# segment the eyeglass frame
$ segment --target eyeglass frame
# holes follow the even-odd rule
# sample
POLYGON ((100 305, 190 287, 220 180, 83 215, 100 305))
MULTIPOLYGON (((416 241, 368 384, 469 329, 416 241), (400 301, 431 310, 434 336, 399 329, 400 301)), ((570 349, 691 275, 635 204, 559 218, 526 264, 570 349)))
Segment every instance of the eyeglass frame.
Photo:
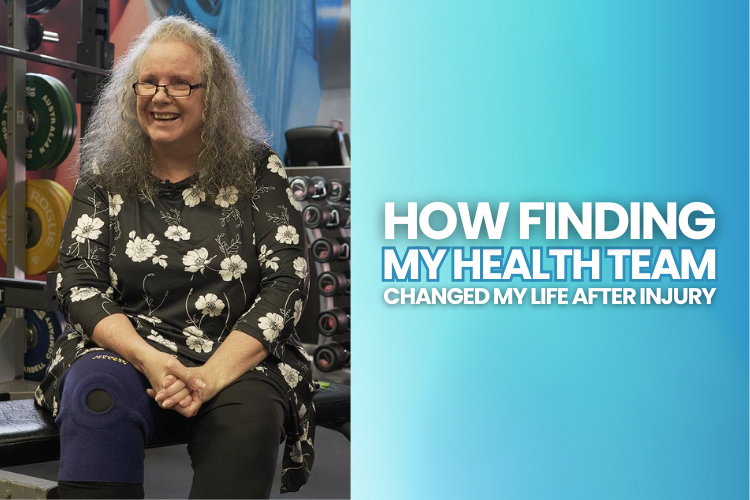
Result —
POLYGON ((136 96, 143 97, 154 97, 158 92, 160 87, 164 89, 166 95, 170 97, 187 97, 191 95, 193 89, 199 88, 203 88, 203 82, 191 85, 189 83, 188 86, 189 90, 187 95, 174 95, 169 93, 168 87, 175 84, 150 84, 147 82, 134 82, 132 87, 136 96), (136 86, 140 84, 154 85, 155 89, 153 94, 137 94, 136 86))

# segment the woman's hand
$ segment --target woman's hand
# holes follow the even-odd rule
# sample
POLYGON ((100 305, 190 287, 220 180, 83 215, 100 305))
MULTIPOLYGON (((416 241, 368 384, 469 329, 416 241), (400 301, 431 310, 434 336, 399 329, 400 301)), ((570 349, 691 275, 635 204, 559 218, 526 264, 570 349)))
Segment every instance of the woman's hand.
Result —
POLYGON ((190 417, 195 415, 202 404, 215 396, 220 390, 216 381, 204 367, 187 368, 183 366, 177 367, 171 366, 169 371, 162 384, 163 388, 155 395, 155 399, 165 408, 172 408, 185 416, 190 417))
POLYGON ((149 381, 152 387, 147 390, 148 395, 155 399, 161 408, 173 408, 183 414, 185 409, 191 407, 192 401, 190 395, 191 391, 182 379, 175 375, 184 375, 187 368, 172 355, 154 349, 146 356, 140 357, 140 370, 149 381), (169 390, 169 401, 165 395, 164 390, 169 390), (176 402, 182 404, 175 407, 176 402))

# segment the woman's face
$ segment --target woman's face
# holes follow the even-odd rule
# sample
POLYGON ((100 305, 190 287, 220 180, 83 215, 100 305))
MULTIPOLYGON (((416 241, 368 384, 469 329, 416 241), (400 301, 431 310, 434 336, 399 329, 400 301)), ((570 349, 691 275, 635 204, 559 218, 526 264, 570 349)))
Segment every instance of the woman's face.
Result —
MULTIPOLYGON (((172 97, 167 95, 164 88, 159 88, 155 96, 137 96, 137 114, 140 125, 151 140, 152 146, 158 150, 183 154, 199 149, 201 144, 200 136, 203 124, 204 99, 203 90, 199 88, 193 89, 190 95, 185 97, 172 97)), ((202 78, 199 54, 189 45, 180 41, 153 42, 145 51, 141 61, 138 76, 138 82, 149 82, 161 85, 180 83, 187 83, 191 85, 202 83, 202 78)))

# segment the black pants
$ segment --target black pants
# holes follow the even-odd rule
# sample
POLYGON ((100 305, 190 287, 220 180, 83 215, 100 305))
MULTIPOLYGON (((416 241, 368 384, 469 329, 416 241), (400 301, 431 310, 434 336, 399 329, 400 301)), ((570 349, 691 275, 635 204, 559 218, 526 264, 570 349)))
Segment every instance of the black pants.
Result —
MULTIPOLYGON (((289 419, 288 403, 280 388, 260 372, 252 370, 239 378, 211 400, 204 404, 194 418, 185 419, 172 410, 164 410, 154 407, 157 414, 157 434, 174 430, 175 426, 187 426, 189 434, 188 451, 190 455, 194 472, 190 498, 269 498, 274 477, 280 444, 285 436, 285 429, 289 419)), ((58 490, 61 498, 143 498, 143 484, 100 482, 76 482, 60 481, 58 490)), ((92 449, 92 456, 102 452, 92 449)))

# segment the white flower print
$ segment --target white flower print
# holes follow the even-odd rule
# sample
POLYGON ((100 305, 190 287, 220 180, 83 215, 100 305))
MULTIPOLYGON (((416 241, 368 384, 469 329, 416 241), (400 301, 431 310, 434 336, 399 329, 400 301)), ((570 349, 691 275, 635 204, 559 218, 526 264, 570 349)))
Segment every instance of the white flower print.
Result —
POLYGON ((199 297, 195 304, 196 308, 201 310, 203 315, 209 315, 211 318, 220 315, 225 306, 223 301, 214 294, 208 293, 204 296, 199 296, 199 297))
POLYGON ((301 447, 301 442, 297 440, 294 444, 291 450, 290 458, 297 463, 303 463, 304 457, 301 447))
POLYGON ((271 155, 268 160, 267 168, 273 172, 279 174, 282 178, 286 179, 287 175, 280 159, 277 155, 271 155))
POLYGON ((214 342, 203 337, 203 331, 193 325, 183 330, 183 334, 187 336, 186 342, 188 347, 196 352, 200 353, 202 351, 205 353, 211 352, 214 342))
POLYGON ((62 359, 61 348, 59 348, 56 352, 54 359, 51 362, 48 368, 48 370, 52 370, 62 359))
POLYGON ((265 263, 266 268, 270 268, 277 272, 279 267, 277 262, 279 261, 279 257, 268 258, 274 251, 267 248, 265 244, 260 247, 260 254, 258 258, 259 264, 265 263))
POLYGON ((204 247, 195 250, 191 250, 183 257, 182 261, 185 266, 185 271, 192 272, 200 271, 202 275, 206 267, 214 257, 208 257, 208 250, 204 247))
POLYGON ((289 386, 293 388, 303 379, 300 373, 289 365, 285 363, 279 363, 278 367, 282 375, 289 386))
POLYGON ((42 405, 45 400, 42 389, 39 387, 37 387, 34 394, 34 398, 39 405, 42 405))
POLYGON ((173 225, 168 227, 164 234, 169 239, 175 241, 185 241, 190 239, 191 233, 187 228, 177 225, 173 225))
POLYGON ((297 211, 301 211, 301 210, 297 201, 294 197, 292 190, 290 188, 286 188, 287 195, 289 199, 290 203, 297 211))
POLYGON ((110 282, 111 286, 116 288, 118 284, 118 277, 114 270, 110 267, 109 270, 110 282))
POLYGON ((238 255, 232 255, 232 256, 224 259, 220 265, 222 269, 219 273, 224 281, 231 281, 231 279, 238 279, 247 271, 247 263, 238 255))
POLYGON ((273 250, 267 249, 267 247, 264 243, 260 248, 259 250, 259 254, 258 259, 260 264, 261 263, 265 262, 265 261, 269 255, 273 253, 273 250))
POLYGON ((182 194, 185 205, 190 207, 194 207, 206 199, 206 195, 204 191, 200 189, 196 188, 196 186, 192 186, 184 190, 182 194))
POLYGON ((303 303, 302 299, 299 299, 295 302, 294 307, 294 314, 293 316, 294 320, 294 324, 295 326, 298 322, 302 314, 303 310, 303 303))
POLYGON ((138 314, 137 317, 142 320, 147 322, 153 325, 157 324, 162 323, 162 320, 157 317, 151 316, 147 316, 142 314, 138 314))
POLYGON ((303 257, 298 257, 293 261, 293 265, 295 272, 295 274, 302 279, 304 279, 307 273, 306 268, 307 270, 307 263, 303 257))
POLYGON ((290 225, 283 225, 278 227, 277 233, 275 236, 275 238, 278 242, 286 244, 295 244, 295 245, 299 243, 299 235, 296 230, 296 228, 290 225))
POLYGON ((230 186, 226 188, 220 188, 219 192, 216 197, 215 202, 218 206, 219 205, 224 208, 227 208, 237 202, 239 190, 234 186, 230 186))
POLYGON ((164 254, 161 255, 152 257, 152 263, 155 265, 161 265, 165 270, 167 266, 166 258, 167 260, 168 256, 164 254))
POLYGON ((202 351, 205 353, 211 352, 213 347, 213 341, 206 339, 201 337, 189 336, 186 341, 187 347, 199 353, 202 351))
POLYGON ((118 215, 121 209, 121 205, 123 204, 123 200, 120 194, 113 195, 108 195, 109 205, 109 213, 110 217, 114 217, 118 215))
POLYGON ((135 231, 131 231, 129 235, 130 240, 127 242, 125 254, 134 262, 140 262, 150 259, 156 252, 156 245, 160 244, 159 240, 154 240, 155 235, 151 233, 144 239, 142 239, 136 235, 135 231))
POLYGON ((184 329, 183 330, 183 334, 187 336, 191 336, 203 337, 204 333, 201 329, 193 325, 192 325, 184 329))
POLYGON ((92 218, 84 213, 77 221, 76 227, 72 232, 71 236, 75 238, 78 243, 85 243, 87 239, 95 239, 99 237, 101 233, 100 228, 104 225, 104 221, 96 217, 92 218))
POLYGON ((164 338, 153 330, 151 330, 151 334, 147 336, 147 338, 164 346, 177 353, 178 348, 175 342, 168 340, 164 338))
POLYGON ((97 289, 89 287, 81 287, 83 288, 76 287, 72 287, 71 290, 71 301, 76 302, 86 300, 95 296, 99 294, 99 291, 97 289))
POLYGON ((270 342, 274 341, 279 335, 284 326, 284 319, 281 315, 274 313, 267 313, 266 316, 259 319, 259 326, 263 331, 264 338, 270 342))

